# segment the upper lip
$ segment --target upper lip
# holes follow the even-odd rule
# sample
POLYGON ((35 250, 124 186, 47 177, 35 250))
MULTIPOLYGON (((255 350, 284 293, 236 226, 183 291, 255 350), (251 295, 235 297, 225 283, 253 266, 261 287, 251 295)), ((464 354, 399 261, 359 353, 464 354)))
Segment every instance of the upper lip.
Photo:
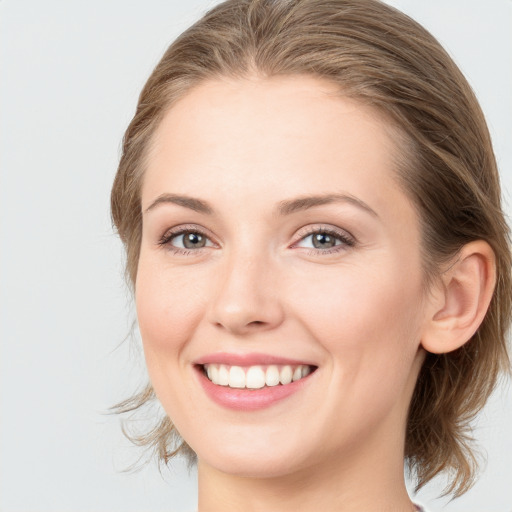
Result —
POLYGON ((267 354, 255 353, 240 354, 221 352, 217 352, 203 356, 194 361, 194 364, 198 365, 213 364, 223 364, 231 366, 241 366, 272 365, 305 365, 316 366, 307 361, 288 358, 267 354))

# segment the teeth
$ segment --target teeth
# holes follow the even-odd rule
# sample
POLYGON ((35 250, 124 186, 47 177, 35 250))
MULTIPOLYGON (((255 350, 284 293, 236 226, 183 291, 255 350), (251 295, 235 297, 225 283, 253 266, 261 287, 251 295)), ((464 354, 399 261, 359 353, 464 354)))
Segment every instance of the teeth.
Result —
POLYGON ((218 380, 217 384, 224 386, 228 386, 229 384, 229 373, 228 369, 229 368, 224 365, 220 365, 219 367, 218 374, 218 380))
POLYGON ((252 389, 258 389, 264 387, 266 380, 265 373, 260 366, 254 366, 249 368, 246 374, 246 387, 252 389))
POLYGON ((212 381, 218 381, 218 369, 216 366, 212 365, 208 365, 208 366, 206 369, 208 378, 212 381))
POLYGON ((291 366, 286 365, 281 369, 280 374, 280 380, 281 384, 285 385, 290 383, 291 382, 292 382, 293 371, 291 367, 291 366))
POLYGON ((229 371, 229 387, 236 388, 244 388, 246 383, 245 372, 241 367, 236 366, 232 366, 229 371))
POLYGON ((214 384, 236 388, 260 389, 266 386, 270 387, 280 385, 286 385, 305 377, 311 373, 311 367, 308 365, 300 365, 296 366, 286 365, 281 366, 273 365, 265 367, 258 365, 247 367, 231 366, 220 364, 205 364, 204 368, 208 377, 214 384))
POLYGON ((279 384, 279 370, 277 366, 271 366, 267 367, 266 376, 266 385, 269 386, 275 386, 279 384))

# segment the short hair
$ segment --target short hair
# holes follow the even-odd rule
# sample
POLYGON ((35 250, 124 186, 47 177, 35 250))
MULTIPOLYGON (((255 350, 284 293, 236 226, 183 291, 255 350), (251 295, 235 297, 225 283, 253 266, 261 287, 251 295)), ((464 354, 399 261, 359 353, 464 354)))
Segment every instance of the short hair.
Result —
MULTIPOLYGON (((471 421, 487 401, 502 372, 508 372, 510 366, 506 338, 511 316, 511 259, 508 228, 502 211, 499 178, 487 125, 474 93, 459 69, 434 37, 410 17, 377 0, 228 0, 216 6, 180 36, 165 53, 143 88, 134 117, 125 133, 120 161, 111 196, 112 219, 126 248, 128 282, 135 284, 141 239, 141 185, 153 134, 170 107, 197 85, 210 79, 305 75, 326 79, 338 87, 341 95, 359 100, 383 113, 399 134, 397 141, 401 154, 397 162, 397 180, 413 203, 421 221, 422 258, 427 287, 439 274, 439 269, 469 241, 484 240, 491 245, 496 258, 497 282, 487 314, 474 336, 458 350, 444 354, 428 353, 419 375, 409 409, 404 453, 410 470, 416 475, 418 489, 439 473, 448 471, 452 479, 445 492, 461 495, 473 484, 478 463, 471 442, 471 421)), ((158 459, 166 463, 175 453, 193 454, 166 416, 149 431, 131 438, 135 443, 155 449, 158 459)), ((117 405, 117 413, 137 410, 156 398, 150 383, 143 391, 117 405)))

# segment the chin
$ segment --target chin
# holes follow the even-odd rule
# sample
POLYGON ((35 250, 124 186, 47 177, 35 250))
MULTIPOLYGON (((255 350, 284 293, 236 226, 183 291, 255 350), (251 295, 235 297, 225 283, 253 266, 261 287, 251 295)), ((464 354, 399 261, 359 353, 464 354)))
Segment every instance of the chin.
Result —
POLYGON ((272 441, 262 442, 261 438, 250 443, 225 443, 219 442, 215 445, 211 443, 206 446, 198 446, 197 455, 199 464, 204 463, 224 473, 249 478, 271 478, 282 477, 306 467, 312 458, 307 456, 306 451, 295 446, 283 446, 283 442, 272 441))
MULTIPOLYGON (((298 468, 296 461, 279 457, 248 456, 237 454, 230 457, 225 454, 221 457, 214 457, 204 461, 209 465, 224 473, 245 478, 254 478, 259 479, 284 477, 301 469, 300 464, 298 468)), ((199 461, 203 460, 199 456, 199 461)))

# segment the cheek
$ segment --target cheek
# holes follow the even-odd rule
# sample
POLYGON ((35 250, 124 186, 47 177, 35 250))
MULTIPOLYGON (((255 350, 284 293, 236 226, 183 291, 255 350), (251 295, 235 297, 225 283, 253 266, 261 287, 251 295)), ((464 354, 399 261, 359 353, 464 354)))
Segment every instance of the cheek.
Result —
POLYGON ((146 352, 174 351, 186 342, 195 326, 199 321, 204 309, 204 291, 196 280, 190 280, 190 272, 168 271, 154 271, 159 268, 158 263, 141 255, 136 284, 136 302, 138 322, 144 346, 146 352))
POLYGON ((308 283, 311 294, 305 295, 297 304, 296 317, 301 318, 305 327, 323 347, 328 358, 327 368, 330 379, 325 388, 325 407, 329 407, 330 412, 325 412, 331 419, 330 427, 334 437, 346 420, 347 413, 359 426, 356 432, 344 431, 344 435, 363 436, 362 425, 366 425, 369 430, 389 416, 403 422, 402 416, 407 408, 415 381, 414 362, 419 344, 421 301, 419 293, 421 289, 410 276, 403 275, 398 269, 394 272, 392 267, 388 267, 387 272, 372 271, 367 268, 358 273, 354 267, 350 272, 331 279, 328 293, 314 280, 308 283))
POLYGON ((350 378, 363 377, 367 383, 373 382, 372 375, 377 379, 384 376, 388 379, 406 379, 419 345, 421 312, 421 284, 418 273, 408 272, 396 264, 385 264, 379 264, 331 270, 329 276, 311 276, 302 288, 308 292, 296 296, 294 316, 302 321, 306 328, 324 347, 330 356, 334 370, 344 374, 339 378, 350 378), (404 369, 393 375, 390 369, 404 369))

